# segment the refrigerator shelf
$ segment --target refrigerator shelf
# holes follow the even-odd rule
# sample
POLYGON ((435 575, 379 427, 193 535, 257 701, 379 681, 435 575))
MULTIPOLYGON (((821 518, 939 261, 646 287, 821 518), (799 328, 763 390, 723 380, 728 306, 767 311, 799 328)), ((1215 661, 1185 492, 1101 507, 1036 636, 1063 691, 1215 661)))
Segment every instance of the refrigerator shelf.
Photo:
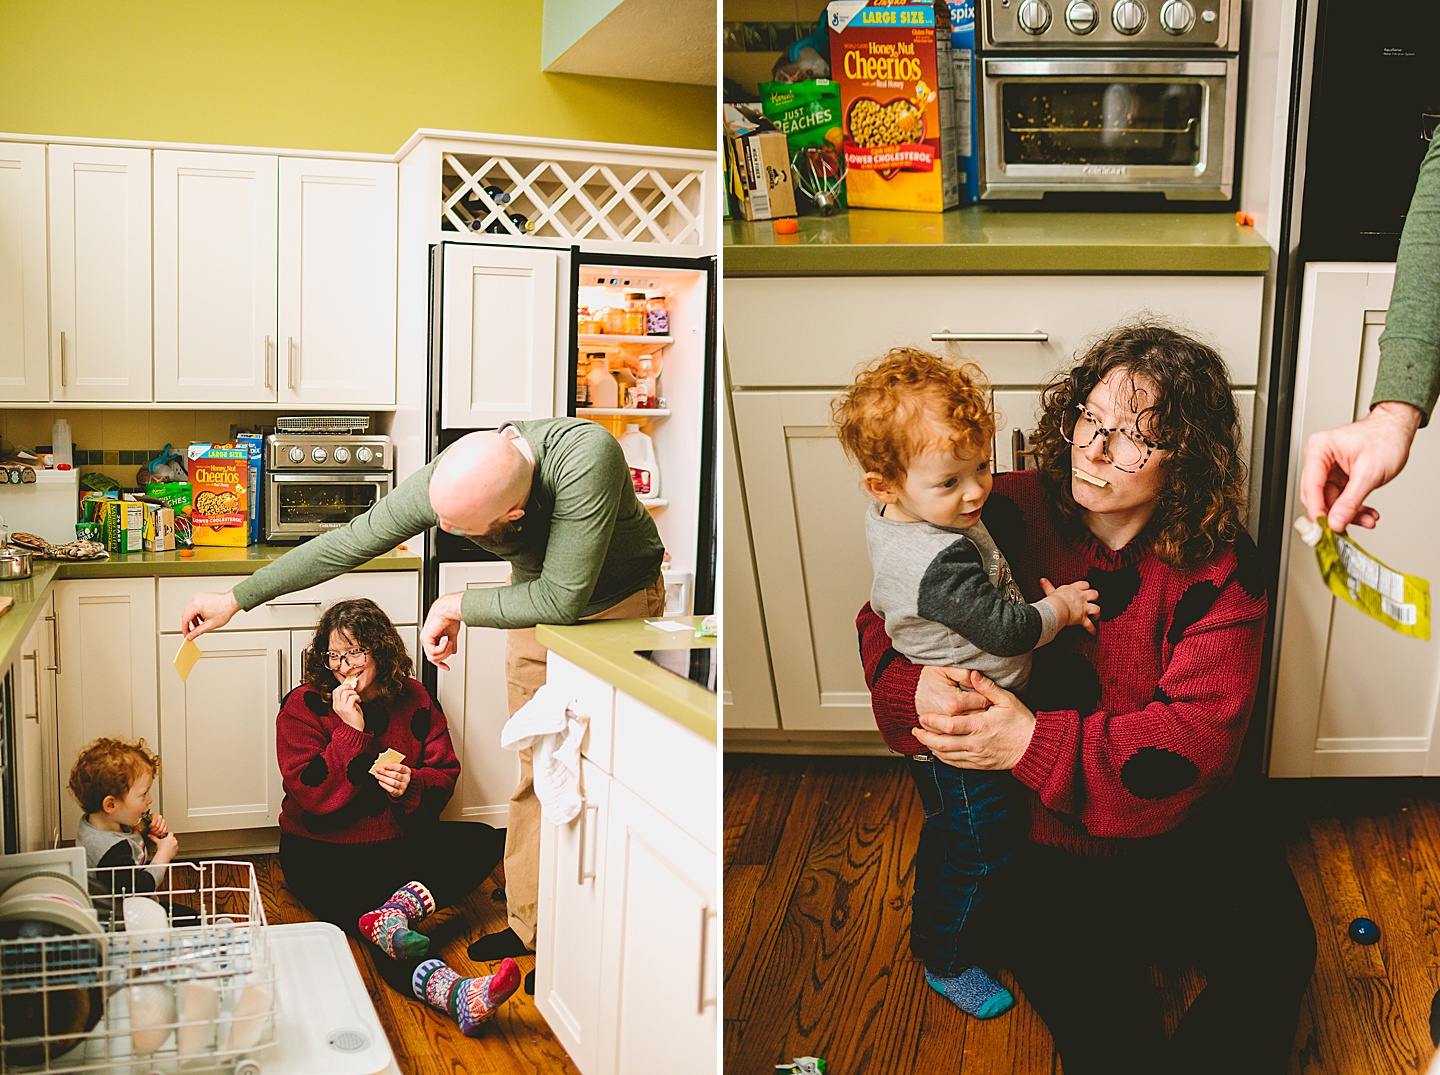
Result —
POLYGON ((576 417, 618 417, 661 418, 670 417, 671 411, 667 408, 610 408, 576 407, 576 417))
POLYGON ((663 347, 673 343, 675 337, 653 335, 637 336, 610 334, 600 334, 580 333, 577 338, 578 344, 585 347, 626 345, 663 347))

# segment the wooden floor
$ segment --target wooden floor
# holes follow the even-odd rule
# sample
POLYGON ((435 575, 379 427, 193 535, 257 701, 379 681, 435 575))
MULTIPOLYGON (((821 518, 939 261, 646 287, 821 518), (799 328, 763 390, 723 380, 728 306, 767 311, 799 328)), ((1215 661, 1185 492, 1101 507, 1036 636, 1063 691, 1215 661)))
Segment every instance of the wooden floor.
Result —
MULTIPOLYGON (((515 1073, 519 1075, 580 1075, 523 988, 503 1004, 478 1038, 463 1037, 454 1021, 412 998, 401 998, 380 979, 359 943, 351 939, 351 948, 401 1071, 407 1075, 468 1075, 482 1073, 515 1073)), ((489 973, 495 965, 472 963, 466 954, 467 944, 478 936, 506 928, 504 904, 496 901, 496 886, 503 881, 503 866, 464 904, 441 912, 422 927, 432 938, 431 953, 467 976, 489 973)), ((277 855, 253 857, 268 920, 273 924, 314 920, 286 889, 277 855)), ((534 955, 517 959, 523 974, 534 968, 534 955)))
MULTIPOLYGON (((1061 1069, 1047 1029, 1021 996, 1013 1012, 989 1021, 971 1020, 926 987, 907 946, 913 854, 923 816, 909 780, 896 759, 728 757, 724 764, 724 1054, 727 1073, 760 1072, 799 1055, 823 1056, 834 1073, 940 1072, 962 1075, 1058 1075, 1061 1069)), ((1435 1050, 1428 1024, 1440 977, 1440 780, 1287 781, 1272 788, 1286 833, 1291 864, 1317 927, 1319 962, 1302 1010, 1291 1075, 1343 1075, 1423 1072, 1435 1050), (1348 940, 1347 925, 1362 914, 1381 924, 1381 941, 1368 949, 1348 940)), ((1183 970, 1159 980, 1175 1018, 1203 983, 1183 970)))

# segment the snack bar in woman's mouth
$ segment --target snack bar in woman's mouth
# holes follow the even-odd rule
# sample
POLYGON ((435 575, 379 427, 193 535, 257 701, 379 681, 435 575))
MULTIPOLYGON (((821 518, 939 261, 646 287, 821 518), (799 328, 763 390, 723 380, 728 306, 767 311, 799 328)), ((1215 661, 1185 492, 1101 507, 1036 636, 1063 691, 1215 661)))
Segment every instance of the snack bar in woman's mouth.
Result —
POLYGON ((1094 486, 1102 488, 1110 485, 1107 480, 1077 468, 1073 469, 1074 476, 1094 486))

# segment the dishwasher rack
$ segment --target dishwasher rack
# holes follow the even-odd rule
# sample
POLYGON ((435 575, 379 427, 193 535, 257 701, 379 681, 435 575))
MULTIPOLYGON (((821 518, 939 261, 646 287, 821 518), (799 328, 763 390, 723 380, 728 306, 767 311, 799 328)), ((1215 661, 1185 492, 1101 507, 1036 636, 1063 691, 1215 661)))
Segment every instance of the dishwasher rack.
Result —
MULTIPOLYGON (((0 940, 0 1072, 125 1072, 129 1075, 196 1075, 209 1072, 260 1075, 266 1051, 274 1045, 275 973, 260 890, 252 863, 239 861, 209 860, 169 864, 156 891, 140 896, 92 895, 92 910, 71 912, 73 927, 60 935, 42 936, 32 923, 8 923, 0 940), (78 929, 85 924, 75 913, 93 920, 93 931, 78 929)), ((90 869, 91 891, 121 892, 133 886, 134 868, 90 869)))

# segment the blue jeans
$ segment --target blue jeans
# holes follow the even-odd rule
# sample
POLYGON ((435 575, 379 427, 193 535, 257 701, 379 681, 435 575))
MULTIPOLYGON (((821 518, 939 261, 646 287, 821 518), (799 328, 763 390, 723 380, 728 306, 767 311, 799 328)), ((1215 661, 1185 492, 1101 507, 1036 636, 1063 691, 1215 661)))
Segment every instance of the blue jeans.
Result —
POLYGON ((909 758, 906 763, 920 797, 925 817, 915 861, 915 884, 912 905, 911 951, 934 977, 956 976, 976 961, 963 935, 966 925, 991 888, 992 874, 1013 859, 1027 831, 1024 789, 1009 771, 962 770, 925 756, 909 758))

